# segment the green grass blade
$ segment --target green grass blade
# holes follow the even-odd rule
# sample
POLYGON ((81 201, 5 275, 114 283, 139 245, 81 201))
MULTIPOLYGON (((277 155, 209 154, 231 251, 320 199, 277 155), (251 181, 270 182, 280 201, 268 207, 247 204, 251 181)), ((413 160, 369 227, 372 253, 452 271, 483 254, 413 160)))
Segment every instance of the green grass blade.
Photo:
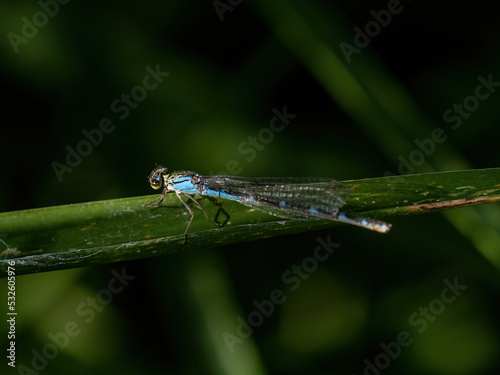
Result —
MULTIPOLYGON (((225 212, 221 212, 216 204, 208 199, 201 199, 210 218, 218 217, 218 221, 222 222, 230 215, 225 225, 220 226, 206 220, 203 214, 193 206, 195 217, 189 231, 186 245, 182 243, 183 235, 189 216, 185 208, 174 195, 168 195, 160 208, 139 207, 156 196, 137 197, 10 212, 0 214, 0 244, 1 248, 0 277, 6 277, 9 261, 14 261, 17 275, 80 267, 157 256, 195 249, 211 247, 331 227, 341 223, 330 221, 316 220, 312 221, 286 220, 264 214, 232 201, 223 200, 222 205, 225 212)), ((352 188, 349 200, 342 210, 356 215, 377 218, 389 216, 425 213, 472 205, 495 202, 500 200, 500 168, 491 169, 435 173, 346 181, 352 188)))

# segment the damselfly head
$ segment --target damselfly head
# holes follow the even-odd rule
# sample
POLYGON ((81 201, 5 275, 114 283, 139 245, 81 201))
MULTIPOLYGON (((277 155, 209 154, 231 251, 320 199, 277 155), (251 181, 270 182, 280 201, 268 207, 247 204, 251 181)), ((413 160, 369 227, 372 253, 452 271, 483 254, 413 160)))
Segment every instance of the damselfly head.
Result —
POLYGON ((148 178, 150 184, 153 189, 159 189, 162 187, 163 183, 163 176, 167 174, 168 170, 167 168, 162 166, 158 166, 158 167, 154 169, 151 173, 148 178))

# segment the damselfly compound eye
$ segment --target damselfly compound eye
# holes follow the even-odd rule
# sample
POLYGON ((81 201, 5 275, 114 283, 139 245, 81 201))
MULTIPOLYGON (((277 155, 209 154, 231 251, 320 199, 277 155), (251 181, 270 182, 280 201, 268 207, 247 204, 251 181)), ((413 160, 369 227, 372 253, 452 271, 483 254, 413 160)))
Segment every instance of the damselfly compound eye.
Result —
POLYGON ((167 173, 167 168, 162 166, 161 166, 153 170, 148 179, 149 179, 150 184, 153 189, 160 189, 163 183, 163 175, 167 173))
POLYGON ((150 184, 153 189, 157 189, 161 188, 162 185, 161 176, 157 176, 156 178, 151 178, 150 180, 150 184))

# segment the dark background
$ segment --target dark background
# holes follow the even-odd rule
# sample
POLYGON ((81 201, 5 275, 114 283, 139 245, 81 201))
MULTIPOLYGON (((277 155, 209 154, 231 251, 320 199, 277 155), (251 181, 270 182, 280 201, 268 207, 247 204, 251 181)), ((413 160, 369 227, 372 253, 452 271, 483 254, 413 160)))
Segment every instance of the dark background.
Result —
MULTIPOLYGON (((479 75, 500 83, 498 3, 492 2, 401 2, 396 13, 347 64, 339 44, 343 42, 354 46, 355 27, 363 29, 392 2, 343 1, 244 1, 219 16, 211 1, 171 2, 70 2, 50 8, 55 12, 44 25, 14 51, 11 32, 22 37, 25 16, 29 23, 42 8, 35 1, 3 1, 0 7, 0 85, 1 89, 0 210, 7 211, 151 194, 146 178, 157 162, 173 170, 194 170, 203 174, 228 173, 227 163, 235 160, 244 176, 327 176, 342 180, 398 174, 401 162, 418 149, 413 141, 429 138, 434 128, 444 128, 448 137, 421 164, 412 166, 413 173, 499 166, 499 93, 493 90, 454 130, 442 114, 475 93, 479 75), (59 180, 53 162, 65 164, 69 148, 75 150, 86 138, 82 131, 96 129, 103 118, 109 118, 115 127, 59 180), (111 104, 143 83, 148 66, 170 74, 122 119, 111 104), (244 143, 269 126, 275 110, 285 108, 297 116, 249 159, 244 143), (347 77, 353 75, 372 101, 354 95, 347 77)), ((388 218, 394 228, 387 236, 344 226, 329 230, 141 261, 19 277, 17 285, 18 318, 17 363, 32 367, 33 356, 51 342, 47 334, 64 331, 67 322, 76 321, 82 329, 47 365, 41 373, 60 374, 154 373, 273 374, 378 374, 369 364, 378 363, 383 374, 494 374, 500 363, 499 299, 499 212, 497 205, 405 218, 388 218), (231 354, 222 336, 227 332, 237 336, 238 318, 246 319, 256 308, 253 302, 267 300, 275 289, 286 297, 231 354), (86 324, 76 308, 100 293, 123 268, 135 278, 86 324), (296 291, 282 277, 313 254, 319 239, 329 238, 340 245, 333 255, 304 277, 296 291), (439 303, 447 281, 467 286, 451 303, 439 303), (407 331, 412 343, 398 350, 393 342, 407 331), (393 359, 385 361, 381 342, 393 348, 393 359), (431 308, 419 324, 409 318, 431 308)))

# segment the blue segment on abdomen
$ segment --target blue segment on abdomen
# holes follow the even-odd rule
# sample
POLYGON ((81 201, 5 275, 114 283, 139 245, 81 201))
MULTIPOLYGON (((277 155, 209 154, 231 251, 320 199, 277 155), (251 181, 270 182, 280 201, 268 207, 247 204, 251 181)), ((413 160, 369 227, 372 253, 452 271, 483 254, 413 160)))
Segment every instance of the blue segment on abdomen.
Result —
POLYGON ((314 207, 311 207, 308 209, 309 213, 314 215, 317 214, 321 214, 319 210, 314 207))
POLYGON ((225 199, 238 200, 242 197, 228 193, 224 190, 221 190, 205 189, 202 194, 205 195, 216 197, 225 198, 225 199))

